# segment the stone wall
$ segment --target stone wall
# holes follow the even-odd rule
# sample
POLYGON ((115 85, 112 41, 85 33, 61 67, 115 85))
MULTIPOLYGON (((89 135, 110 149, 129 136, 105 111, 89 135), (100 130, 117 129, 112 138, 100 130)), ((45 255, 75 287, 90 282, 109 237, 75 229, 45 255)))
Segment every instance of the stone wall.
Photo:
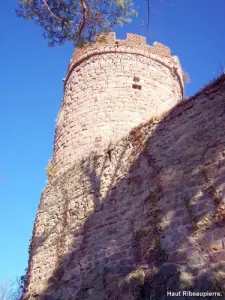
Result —
POLYGON ((76 49, 68 70, 68 74, 65 81, 65 94, 57 122, 57 127, 55 135, 54 152, 50 168, 58 175, 63 173, 76 161, 88 156, 91 150, 104 149, 109 142, 116 143, 134 127, 148 120, 151 116, 162 113, 175 105, 183 97, 183 85, 182 72, 179 60, 176 56, 171 56, 169 48, 159 43, 155 43, 154 46, 147 46, 144 37, 128 34, 126 40, 115 40, 115 34, 111 33, 106 36, 106 40, 102 40, 101 36, 96 38, 96 42, 88 46, 76 49))
MULTIPOLYGON (((87 158, 77 163, 62 175, 49 178, 48 184, 42 195, 35 223, 30 252, 29 279, 26 296, 30 299, 56 299, 96 300, 111 299, 149 299, 155 292, 155 299, 166 299, 167 289, 193 289, 223 293, 225 286, 217 284, 225 281, 225 254, 225 222, 222 216, 225 198, 225 76, 223 75, 192 98, 179 104, 160 120, 152 119, 135 128, 112 148, 103 149, 101 153, 93 151, 87 158), (43 298, 50 294, 53 298, 43 298)), ((196 299, 192 297, 184 299, 196 299)))

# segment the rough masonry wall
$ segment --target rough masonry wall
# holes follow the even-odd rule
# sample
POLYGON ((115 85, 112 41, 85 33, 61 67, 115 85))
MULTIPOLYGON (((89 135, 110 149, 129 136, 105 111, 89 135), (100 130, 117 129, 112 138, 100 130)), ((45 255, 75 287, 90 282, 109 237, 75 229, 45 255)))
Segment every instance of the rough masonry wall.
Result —
POLYGON ((68 72, 65 84, 65 94, 61 110, 58 119, 54 147, 54 153, 51 166, 55 173, 60 174, 67 170, 76 161, 88 156, 91 150, 104 149, 108 144, 117 142, 135 126, 148 120, 152 116, 166 111, 182 99, 183 91, 183 84, 180 64, 178 58, 170 55, 170 49, 156 42, 153 47, 146 45, 145 38, 135 35, 128 34, 126 41, 115 40, 115 34, 109 34, 106 41, 96 41, 93 45, 76 50, 68 72))
MULTIPOLYGON (((225 251, 225 223, 224 219, 225 183, 225 75, 194 97, 176 107, 161 120, 149 122, 133 129, 131 133, 120 141, 111 151, 100 154, 92 153, 88 158, 77 164, 61 176, 51 178, 42 196, 35 224, 30 255, 29 280, 27 294, 31 300, 36 293, 40 300, 42 295, 51 295, 55 299, 97 300, 110 299, 150 299, 150 293, 155 300, 165 296, 167 290, 191 288, 191 284, 197 283, 197 290, 221 292, 217 285, 208 284, 205 276, 210 273, 214 281, 218 277, 223 285, 225 276, 225 251), (215 269, 217 260, 221 264, 215 269)), ((203 299, 219 299, 206 297, 203 299)))

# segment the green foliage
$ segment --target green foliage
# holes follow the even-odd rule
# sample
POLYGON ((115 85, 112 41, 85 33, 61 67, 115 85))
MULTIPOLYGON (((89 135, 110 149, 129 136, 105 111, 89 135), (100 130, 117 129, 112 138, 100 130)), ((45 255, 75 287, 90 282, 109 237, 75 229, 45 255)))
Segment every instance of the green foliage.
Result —
POLYGON ((117 0, 116 3, 119 8, 124 9, 125 8, 125 4, 123 0, 117 0))
POLYGON ((17 16, 22 17, 28 20, 32 20, 44 29, 44 37, 49 40, 49 46, 60 45, 64 44, 67 41, 71 41, 76 46, 81 46, 86 43, 92 41, 95 35, 104 32, 108 32, 118 25, 122 25, 131 22, 131 17, 137 15, 137 11, 133 7, 133 0, 73 0, 21 0, 18 9, 16 10, 17 16))
POLYGON ((49 178, 53 178, 56 174, 56 169, 54 168, 50 165, 46 168, 46 173, 48 177, 49 178))

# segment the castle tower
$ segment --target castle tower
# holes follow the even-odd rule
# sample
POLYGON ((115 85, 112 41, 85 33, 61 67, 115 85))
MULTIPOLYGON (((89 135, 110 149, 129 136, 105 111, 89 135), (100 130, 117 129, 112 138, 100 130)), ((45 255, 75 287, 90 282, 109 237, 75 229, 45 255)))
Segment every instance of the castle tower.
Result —
MULTIPOLYGON (((95 269, 96 264, 102 264, 103 252, 107 261, 123 258, 127 261, 133 260, 128 250, 133 238, 129 228, 129 216, 124 216, 124 209, 113 207, 113 218, 108 212, 114 204, 111 200, 113 183, 107 178, 114 176, 113 169, 111 174, 96 174, 88 168, 83 170, 83 162, 88 161, 88 157, 91 152, 99 153, 107 151, 109 144, 114 145, 130 132, 132 128, 154 117, 164 113, 175 105, 182 99, 184 92, 181 66, 177 57, 171 55, 169 48, 159 43, 155 43, 151 46, 147 45, 144 37, 128 33, 126 40, 115 40, 115 33, 110 33, 105 37, 99 35, 91 45, 76 49, 69 66, 67 75, 64 82, 65 90, 62 106, 57 121, 53 156, 48 168, 49 181, 43 192, 35 221, 30 249, 27 290, 26 295, 28 300, 41 299, 41 295, 50 295, 55 299, 81 299, 102 300, 102 296, 98 294, 98 288, 95 296, 84 296, 80 294, 75 298, 71 296, 86 288, 87 272, 95 269), (128 231, 121 236, 120 232, 110 228, 117 213, 123 213, 117 220, 125 220, 119 225, 128 231), (103 211, 100 207, 104 197, 106 205, 103 211), (110 230, 103 234, 102 229, 110 230), (97 216, 91 216, 96 210, 97 216), (68 173, 75 164, 75 169, 68 173), (96 255, 92 255, 92 251, 96 251, 96 255), (95 219, 97 223, 92 227, 95 219), (104 245, 97 244, 104 241, 104 245), (127 240, 121 241, 121 237, 127 240)), ((135 208, 134 212, 139 222, 142 217, 135 208)), ((107 170, 118 167, 112 163, 107 170)), ((121 196, 118 202, 119 206, 123 203, 121 196)), ((131 201, 131 197, 127 197, 124 201, 131 201)), ((125 207, 132 205, 124 203, 125 207)))
POLYGON ((179 60, 176 56, 171 56, 170 49, 160 43, 156 43, 152 46, 147 46, 145 37, 132 34, 127 34, 126 40, 115 40, 115 33, 109 33, 105 38, 100 36, 96 38, 94 45, 76 49, 72 58, 65 81, 65 93, 61 109, 58 117, 54 148, 54 153, 51 166, 57 174, 61 174, 76 161, 86 157, 92 151, 98 151, 105 148, 108 144, 117 142, 135 126, 165 112, 176 104, 183 96, 183 85, 182 72, 179 60))

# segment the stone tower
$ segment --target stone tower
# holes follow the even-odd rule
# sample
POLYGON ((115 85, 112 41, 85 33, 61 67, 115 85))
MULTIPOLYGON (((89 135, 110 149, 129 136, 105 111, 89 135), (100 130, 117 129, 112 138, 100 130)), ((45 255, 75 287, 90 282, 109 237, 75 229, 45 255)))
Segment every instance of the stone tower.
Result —
MULTIPOLYGON (((82 167, 91 152, 101 154, 117 143, 135 127, 155 116, 165 113, 174 106, 182 99, 184 91, 181 67, 177 56, 171 56, 170 49, 160 43, 156 43, 152 46, 147 45, 144 37, 128 33, 126 40, 115 40, 115 33, 110 33, 106 36, 98 36, 91 45, 76 49, 69 66, 67 75, 64 82, 65 88, 64 98, 57 122, 54 145, 54 152, 48 168, 49 181, 42 195, 35 222, 30 250, 27 291, 27 299, 41 299, 42 295, 51 295, 55 299, 93 299, 103 300, 102 296, 98 294, 98 287, 96 294, 89 297, 80 295, 73 298, 82 288, 82 278, 86 278, 86 273, 95 267, 101 258, 102 248, 97 244, 103 237, 98 236, 92 244, 88 244, 88 249, 82 244, 89 235, 93 235, 90 215, 95 211, 99 212, 102 199, 108 197, 106 190, 113 187, 106 176, 101 186, 93 172, 82 173, 82 167), (89 254, 93 248, 97 256, 89 254)), ((115 245, 115 240, 119 241, 121 236, 112 231, 107 238, 106 245, 111 244, 110 252, 107 257, 119 256, 117 251, 121 251, 121 258, 132 261, 130 254, 119 249, 119 245, 115 245)), ((124 249, 129 247, 129 241, 123 243, 119 242, 124 249)), ((123 237, 128 238, 128 234, 124 233, 123 237)), ((98 216, 99 220, 103 221, 103 217, 98 216)), ((98 264, 99 273, 102 267, 98 264)), ((102 222, 98 228, 104 227, 102 222)))
POLYGON ((91 150, 104 149, 110 142, 114 143, 119 140, 134 127, 154 116, 161 114, 175 105, 183 97, 183 83, 181 66, 177 57, 171 55, 169 48, 159 43, 154 43, 153 47, 147 45, 145 37, 132 34, 127 34, 126 40, 115 40, 115 33, 109 33, 105 38, 97 37, 94 45, 76 49, 72 58, 65 81, 65 94, 61 109, 58 117, 55 138, 52 166, 57 174, 62 173, 76 161, 87 156, 91 150))

